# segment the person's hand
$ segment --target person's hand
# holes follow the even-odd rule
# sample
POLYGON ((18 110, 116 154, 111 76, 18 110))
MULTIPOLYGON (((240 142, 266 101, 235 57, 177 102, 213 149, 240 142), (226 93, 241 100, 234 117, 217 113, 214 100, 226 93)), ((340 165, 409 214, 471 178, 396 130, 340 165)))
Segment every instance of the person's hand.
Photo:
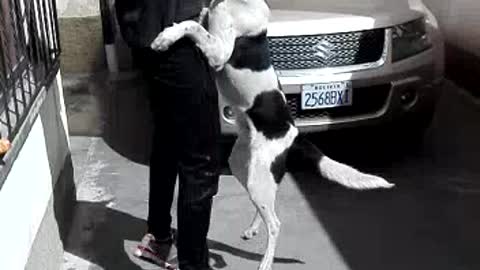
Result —
POLYGON ((8 152, 8 151, 11 147, 11 144, 9 140, 3 138, 1 139, 0 140, 0 155, 2 155, 8 152))

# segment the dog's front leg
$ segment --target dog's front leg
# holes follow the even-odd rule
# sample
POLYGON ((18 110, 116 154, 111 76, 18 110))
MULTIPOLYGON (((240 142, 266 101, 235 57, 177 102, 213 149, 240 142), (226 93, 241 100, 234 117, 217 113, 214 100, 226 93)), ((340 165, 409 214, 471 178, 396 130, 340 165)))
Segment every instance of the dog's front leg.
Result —
POLYGON ((233 51, 235 42, 236 34, 231 17, 223 8, 219 7, 213 11, 212 11, 209 18, 210 32, 205 29, 202 25, 195 21, 184 21, 167 28, 161 33, 157 37, 151 44, 152 49, 156 50, 165 51, 174 43, 183 37, 189 37, 194 41, 197 47, 201 50, 208 60, 210 66, 211 66, 217 70, 221 70, 229 59, 233 51))
POLYGON ((184 21, 180 23, 175 23, 171 26, 164 29, 154 40, 151 44, 151 49, 158 51, 165 51, 169 49, 172 45, 180 39, 184 37, 189 29, 195 27, 197 23, 194 21, 184 21))

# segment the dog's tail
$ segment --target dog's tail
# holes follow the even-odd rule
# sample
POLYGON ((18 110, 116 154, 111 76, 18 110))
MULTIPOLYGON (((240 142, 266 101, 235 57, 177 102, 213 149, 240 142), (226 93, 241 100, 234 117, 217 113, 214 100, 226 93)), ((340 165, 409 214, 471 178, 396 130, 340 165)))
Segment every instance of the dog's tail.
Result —
POLYGON ((308 171, 318 173, 325 179, 338 183, 348 188, 363 190, 367 189, 384 188, 391 188, 395 185, 390 183, 381 177, 369 174, 363 173, 354 168, 331 159, 325 155, 312 143, 306 139, 299 136, 295 140, 288 153, 287 160, 287 170, 293 173, 301 171, 308 171))

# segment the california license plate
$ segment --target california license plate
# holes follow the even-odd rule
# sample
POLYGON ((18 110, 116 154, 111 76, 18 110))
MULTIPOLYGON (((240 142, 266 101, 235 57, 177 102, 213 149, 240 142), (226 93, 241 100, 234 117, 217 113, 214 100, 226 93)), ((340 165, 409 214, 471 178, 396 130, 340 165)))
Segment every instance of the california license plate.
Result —
POLYGON ((301 98, 301 108, 304 110, 330 108, 345 106, 352 106, 352 100, 353 94, 352 83, 349 81, 341 81, 343 82, 320 83, 303 85, 302 89, 301 98))

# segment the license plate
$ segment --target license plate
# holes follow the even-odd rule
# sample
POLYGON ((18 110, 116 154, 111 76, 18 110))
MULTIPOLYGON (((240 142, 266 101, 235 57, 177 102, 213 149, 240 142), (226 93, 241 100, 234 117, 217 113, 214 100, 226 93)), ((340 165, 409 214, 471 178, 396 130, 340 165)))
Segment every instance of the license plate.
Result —
POLYGON ((341 82, 321 83, 313 84, 309 84, 303 85, 302 89, 301 98, 301 108, 305 110, 327 108, 331 108, 345 106, 351 106, 352 104, 353 91, 351 81, 343 81, 341 82))

